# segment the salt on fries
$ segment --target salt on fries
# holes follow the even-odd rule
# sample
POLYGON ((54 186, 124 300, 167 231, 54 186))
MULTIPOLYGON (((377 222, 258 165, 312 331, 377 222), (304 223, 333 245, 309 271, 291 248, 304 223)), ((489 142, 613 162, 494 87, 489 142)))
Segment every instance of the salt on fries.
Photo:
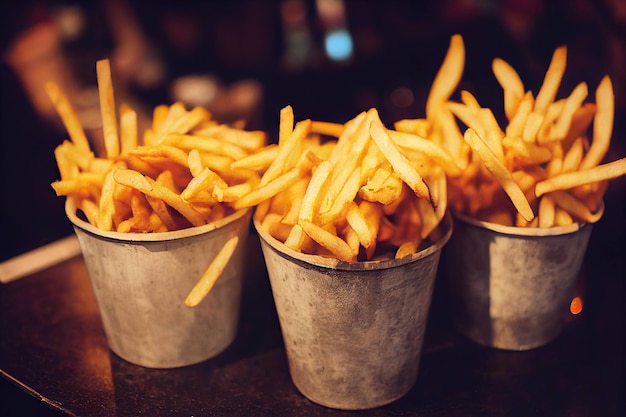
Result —
MULTIPOLYGON (((457 173, 448 170, 448 202, 451 209, 482 220, 518 227, 545 227, 566 226, 576 222, 595 222, 601 217, 603 196, 609 180, 626 174, 626 158, 602 164, 610 145, 614 114, 613 87, 609 76, 603 77, 595 91, 595 102, 585 103, 588 93, 587 83, 580 83, 565 98, 557 98, 566 67, 567 48, 562 46, 555 49, 541 86, 535 97, 531 91, 526 90, 516 70, 500 58, 493 59, 492 70, 503 91, 504 107, 503 111, 507 125, 501 128, 492 109, 482 107, 477 98, 467 91, 460 91, 460 103, 436 96, 428 102, 428 119, 403 120, 396 122, 396 129, 406 132, 430 131, 432 136, 463 170, 457 173), (458 129, 459 124, 466 127, 462 135, 458 129)), ((449 54, 451 68, 439 73, 434 83, 447 77, 457 80, 463 64, 460 54, 449 54)), ((432 91, 450 92, 433 84, 432 91)))
MULTIPOLYGON (((110 63, 107 59, 97 61, 96 65, 105 155, 96 155, 92 150, 83 128, 68 98, 54 82, 48 82, 45 88, 69 135, 69 139, 57 146, 54 152, 61 178, 51 184, 57 195, 68 197, 84 215, 88 222, 102 230, 129 233, 147 233, 172 231, 212 223, 234 212, 239 198, 247 194, 261 179, 257 171, 246 166, 236 166, 241 159, 258 158, 256 153, 266 145, 266 133, 258 131, 246 131, 236 127, 218 123, 204 107, 198 107, 188 110, 179 102, 169 105, 159 105, 154 110, 151 128, 140 134, 137 130, 137 113, 125 103, 120 104, 118 117, 115 101, 110 63)), ((232 239, 216 257, 185 302, 187 306, 195 306, 204 298, 230 258, 237 245, 237 239, 232 239)))

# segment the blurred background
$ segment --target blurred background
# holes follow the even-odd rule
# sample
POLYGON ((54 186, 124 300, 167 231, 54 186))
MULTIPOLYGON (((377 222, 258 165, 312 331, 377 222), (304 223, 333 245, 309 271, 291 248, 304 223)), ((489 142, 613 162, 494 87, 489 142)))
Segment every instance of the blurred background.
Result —
MULTIPOLYGON (((53 151, 67 136, 42 87, 46 81, 55 80, 71 99, 88 134, 96 138, 100 126, 95 65, 96 59, 111 58, 117 103, 126 102, 138 110, 140 121, 147 122, 155 105, 180 101, 189 106, 205 105, 219 121, 247 120, 247 128, 266 130, 273 141, 277 132, 280 108, 292 104, 297 121, 305 118, 344 122, 367 108, 376 107, 387 124, 401 118, 423 117, 425 101, 431 83, 447 49, 451 34, 461 33, 466 45, 466 68, 460 87, 473 92, 483 106, 491 107, 502 117, 502 92, 491 72, 491 62, 496 56, 507 60, 519 73, 527 88, 537 92, 555 47, 568 45, 568 65, 559 95, 566 97, 581 80, 589 84, 590 98, 603 74, 611 75, 615 91, 616 112, 613 142, 607 161, 626 156, 626 2, 619 0, 287 0, 173 1, 108 0, 94 1, 26 1, 4 4, 1 19, 1 180, 0 229, 3 239, 0 262, 73 233, 63 211, 63 199, 56 197, 49 183, 59 178, 53 151)), ((616 237, 624 231, 624 180, 612 181, 606 201, 619 214, 603 221, 616 237)), ((608 243, 596 250, 613 250, 623 269, 622 248, 608 243)))

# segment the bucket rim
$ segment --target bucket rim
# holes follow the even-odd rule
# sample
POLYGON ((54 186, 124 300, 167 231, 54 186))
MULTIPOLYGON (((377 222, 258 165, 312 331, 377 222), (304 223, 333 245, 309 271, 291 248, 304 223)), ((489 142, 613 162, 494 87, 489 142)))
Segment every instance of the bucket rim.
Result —
POLYGON ((590 227, 595 223, 600 220, 604 212, 604 203, 602 202, 600 207, 594 215, 594 221, 590 222, 575 222, 568 226, 548 227, 550 228, 509 226, 477 219, 462 213, 453 210, 451 214, 454 219, 475 227, 493 231, 504 235, 517 236, 537 237, 546 236, 556 236, 574 233, 586 227, 590 227))
POLYGON ((87 233, 107 239, 123 242, 157 242, 170 241, 187 238, 204 234, 219 229, 244 217, 253 211, 250 207, 238 210, 233 213, 218 220, 204 225, 190 227, 173 231, 144 233, 128 232, 106 231, 98 228, 90 223, 78 217, 76 213, 77 209, 72 199, 68 198, 65 203, 65 209, 66 215, 73 226, 87 233))
POLYGON ((423 259, 428 257, 435 253, 439 252, 450 239, 453 231, 453 226, 452 217, 448 211, 445 215, 439 225, 445 225, 445 231, 439 240, 431 244, 422 250, 400 259, 395 259, 368 261, 348 262, 334 258, 303 253, 296 251, 286 246, 281 242, 272 236, 260 227, 260 222, 255 218, 253 218, 253 224, 261 241, 267 243, 271 248, 282 256, 314 266, 336 270, 344 270, 361 271, 391 269, 423 259))

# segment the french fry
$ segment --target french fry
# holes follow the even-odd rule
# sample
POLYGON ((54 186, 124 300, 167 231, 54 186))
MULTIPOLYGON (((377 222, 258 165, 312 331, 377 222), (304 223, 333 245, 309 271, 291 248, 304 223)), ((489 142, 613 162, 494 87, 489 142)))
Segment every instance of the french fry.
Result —
POLYGON ((102 119, 102 126, 106 156, 111 159, 119 156, 120 148, 114 93, 110 64, 108 59, 98 60, 96 65, 98 88, 100 103, 100 111, 102 119))
POLYGON ((313 221, 314 214, 318 212, 321 204, 321 198, 326 192, 325 186, 333 168, 332 162, 327 160, 322 162, 315 168, 303 197, 299 214, 299 220, 313 221))
POLYGON ((222 248, 217 254, 209 266, 203 274, 200 279, 192 289, 184 302, 187 307, 195 307, 204 299, 209 292, 228 264, 238 245, 239 241, 239 237, 235 235, 229 238, 222 248))
POLYGON ((582 104, 588 93, 588 88, 586 82, 580 82, 575 88, 567 99, 550 133, 552 139, 560 140, 564 139, 569 131, 575 112, 582 104))
POLYGON ((488 170, 493 173, 500 183, 521 215, 528 221, 532 221, 534 214, 532 208, 524 194, 512 177, 510 173, 506 168, 491 151, 482 139, 471 129, 467 129, 464 138, 472 148, 480 157, 488 170))
POLYGON ((554 52, 550 63, 544 78, 543 83, 540 88, 534 105, 533 112, 539 115, 545 115, 549 105, 553 102, 556 95, 566 68, 567 48, 564 46, 559 46, 554 52))
POLYGON ((587 184, 596 183, 626 175, 626 157, 618 160, 586 169, 573 172, 567 172, 550 177, 537 183, 535 187, 535 195, 539 197, 546 193, 558 190, 564 190, 571 189, 578 186, 587 184))
POLYGON ((120 108, 120 154, 124 156, 128 155, 130 151, 138 146, 137 123, 137 112, 128 106, 129 105, 122 104, 120 108))
POLYGON ((261 202, 277 194, 281 191, 296 183, 302 177, 304 168, 296 167, 267 183, 247 194, 237 201, 234 205, 235 210, 241 209, 258 205, 261 202))
POLYGON ((75 110, 67 97, 55 82, 47 82, 45 85, 45 90, 61 119, 63 124, 67 131, 72 142, 80 152, 89 152, 90 148, 88 140, 75 110))
POLYGON ((426 103, 426 117, 431 120, 436 118, 440 108, 449 98, 457 86, 461 78, 464 68, 465 54, 463 38, 460 35, 456 34, 451 37, 448 50, 431 86, 426 103))
POLYGON ((280 109, 279 135, 278 140, 278 144, 284 144, 292 134, 294 127, 294 117, 293 108, 288 105, 280 109))
POLYGON ((156 181, 137 172, 129 169, 120 169, 112 172, 114 178, 117 183, 134 188, 143 193, 154 198, 159 198, 183 215, 193 226, 200 226, 206 224, 205 218, 190 205, 178 194, 177 194, 170 189, 161 185, 156 181))
POLYGON ((311 222, 302 219, 299 224, 306 233, 309 236, 323 247, 329 251, 340 260, 346 262, 353 262, 356 258, 357 253, 354 253, 352 248, 346 242, 336 235, 311 222))
POLYGON ((498 82, 503 89, 504 101, 504 112, 509 122, 517 112, 519 105, 523 99, 525 94, 525 90, 524 85, 516 70, 505 61, 499 58, 495 58, 492 62, 492 70, 498 82))
POLYGON ((409 186, 418 197, 431 199, 431 197, 427 186, 420 175, 417 171, 402 154, 395 145, 380 121, 373 121, 370 126, 370 132, 374 141, 391 164, 402 180, 408 184, 409 186))
POLYGON ((292 169, 302 151, 306 135, 310 132, 311 120, 306 120, 298 122, 290 135, 279 148, 276 158, 270 165, 261 178, 261 185, 265 185, 291 169, 292 169))
POLYGON ((583 170, 590 168, 600 163, 608 150, 610 143, 613 128, 614 110, 614 94, 611 79, 606 75, 601 81, 596 90, 596 111, 593 124, 593 139, 590 147, 583 159, 580 165, 580 169, 583 170))

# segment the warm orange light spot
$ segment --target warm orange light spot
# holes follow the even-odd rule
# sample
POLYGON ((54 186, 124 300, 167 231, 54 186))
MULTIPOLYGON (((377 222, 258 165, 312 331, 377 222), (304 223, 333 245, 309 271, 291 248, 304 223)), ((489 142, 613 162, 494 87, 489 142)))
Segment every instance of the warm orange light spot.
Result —
POLYGON ((570 304, 570 312, 574 315, 576 315, 582 312, 583 306, 583 302, 581 297, 577 296, 572 299, 572 300, 570 304))

